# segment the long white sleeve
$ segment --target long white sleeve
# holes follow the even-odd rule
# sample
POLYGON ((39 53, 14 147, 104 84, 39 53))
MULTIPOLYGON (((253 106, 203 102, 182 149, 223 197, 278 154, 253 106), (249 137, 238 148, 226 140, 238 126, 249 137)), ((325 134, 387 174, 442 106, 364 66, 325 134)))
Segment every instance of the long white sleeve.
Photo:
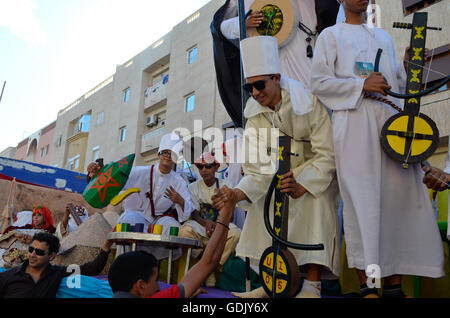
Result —
MULTIPOLYGON (((335 67, 337 62, 337 40, 334 34, 326 28, 321 34, 318 39, 313 60, 311 83, 311 89, 313 94, 317 96, 322 103, 332 110, 349 110, 358 108, 363 96, 362 92, 365 80, 350 73, 345 77, 340 78, 336 77, 335 67)), ((353 72, 353 61, 348 65, 353 72)))
POLYGON ((230 40, 235 39, 240 37, 239 21, 239 17, 235 17, 230 19, 225 20, 221 23, 220 28, 222 33, 226 38, 230 40))

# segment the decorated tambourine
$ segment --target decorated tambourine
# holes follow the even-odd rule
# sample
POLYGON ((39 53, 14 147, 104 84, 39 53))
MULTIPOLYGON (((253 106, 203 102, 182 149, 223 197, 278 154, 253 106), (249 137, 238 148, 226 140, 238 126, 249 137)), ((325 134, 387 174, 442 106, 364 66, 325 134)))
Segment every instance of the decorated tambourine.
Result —
POLYGON ((253 11, 251 12, 261 11, 263 15, 263 21, 258 28, 248 28, 248 36, 274 36, 278 41, 278 45, 281 47, 287 44, 294 36, 299 23, 299 16, 295 6, 291 0, 255 0, 249 9, 253 11))
MULTIPOLYGON (((135 154, 133 154, 111 163, 101 168, 95 176, 89 183, 83 192, 83 196, 90 205, 95 208, 103 208, 112 203, 116 203, 121 200, 114 198, 121 192, 127 181, 131 171, 135 157, 135 154)), ((124 195, 123 194, 117 197, 123 199, 124 195)))

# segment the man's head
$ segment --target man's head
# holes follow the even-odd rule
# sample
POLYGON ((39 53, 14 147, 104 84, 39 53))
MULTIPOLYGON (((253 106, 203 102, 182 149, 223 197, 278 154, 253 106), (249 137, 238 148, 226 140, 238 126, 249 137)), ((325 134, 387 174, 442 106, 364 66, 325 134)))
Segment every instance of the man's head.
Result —
POLYGON ((181 150, 182 146, 182 139, 177 134, 173 133, 169 133, 162 137, 158 151, 158 158, 160 163, 160 167, 165 171, 169 171, 173 168, 175 163, 178 159, 178 156, 181 150))
POLYGON ((244 39, 241 43, 241 53, 246 83, 243 88, 250 93, 261 106, 275 106, 281 97, 280 78, 281 68, 278 49, 278 42, 276 38, 269 36, 257 36, 244 39))
POLYGON ((358 13, 358 14, 366 12, 369 4, 369 0, 340 0, 345 10, 347 10, 354 13, 358 13))
POLYGON ((250 77, 246 79, 246 83, 244 85, 244 89, 262 106, 274 106, 280 101, 281 91, 280 82, 281 78, 281 74, 273 74, 269 75, 262 75, 250 77))
POLYGON ((173 153, 171 150, 165 149, 158 153, 158 157, 160 164, 160 166, 166 170, 172 170, 174 166, 175 163, 173 159, 173 153))
POLYGON ((212 154, 208 152, 204 152, 195 162, 195 165, 198 169, 201 176, 204 182, 208 185, 210 185, 214 183, 215 179, 215 174, 217 171, 220 165, 212 154))
POLYGON ((116 258, 109 269, 108 278, 109 283, 114 293, 119 291, 128 292, 142 298, 151 296, 155 293, 159 291, 159 286, 157 282, 158 276, 158 267, 156 258, 152 255, 143 251, 142 251, 124 253, 116 258))
POLYGON ((29 266, 38 269, 45 268, 56 256, 59 250, 60 244, 59 239, 55 236, 51 234, 42 232, 43 233, 38 233, 33 236, 32 242, 29 248, 29 266))

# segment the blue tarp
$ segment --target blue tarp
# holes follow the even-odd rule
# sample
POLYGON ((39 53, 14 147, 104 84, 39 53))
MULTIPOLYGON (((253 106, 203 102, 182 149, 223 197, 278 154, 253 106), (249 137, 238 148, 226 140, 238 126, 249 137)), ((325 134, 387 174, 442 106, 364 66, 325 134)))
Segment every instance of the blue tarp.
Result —
POLYGON ((85 174, 75 172, 68 170, 53 167, 24 161, 0 157, 0 174, 10 178, 16 178, 17 181, 51 188, 73 192, 82 194, 87 184, 85 174))

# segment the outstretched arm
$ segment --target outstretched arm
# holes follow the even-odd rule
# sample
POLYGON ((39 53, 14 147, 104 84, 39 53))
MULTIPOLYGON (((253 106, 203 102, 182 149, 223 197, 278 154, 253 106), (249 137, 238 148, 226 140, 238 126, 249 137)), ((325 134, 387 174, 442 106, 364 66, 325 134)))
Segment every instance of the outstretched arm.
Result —
POLYGON ((236 203, 235 193, 227 187, 225 186, 219 190, 221 191, 216 190, 216 195, 222 196, 224 204, 220 209, 220 211, 215 230, 210 239, 202 257, 198 263, 193 267, 189 271, 181 281, 180 283, 184 286, 186 298, 194 294, 210 274, 217 268, 225 246, 228 229, 229 224, 233 216, 233 211, 236 203))

